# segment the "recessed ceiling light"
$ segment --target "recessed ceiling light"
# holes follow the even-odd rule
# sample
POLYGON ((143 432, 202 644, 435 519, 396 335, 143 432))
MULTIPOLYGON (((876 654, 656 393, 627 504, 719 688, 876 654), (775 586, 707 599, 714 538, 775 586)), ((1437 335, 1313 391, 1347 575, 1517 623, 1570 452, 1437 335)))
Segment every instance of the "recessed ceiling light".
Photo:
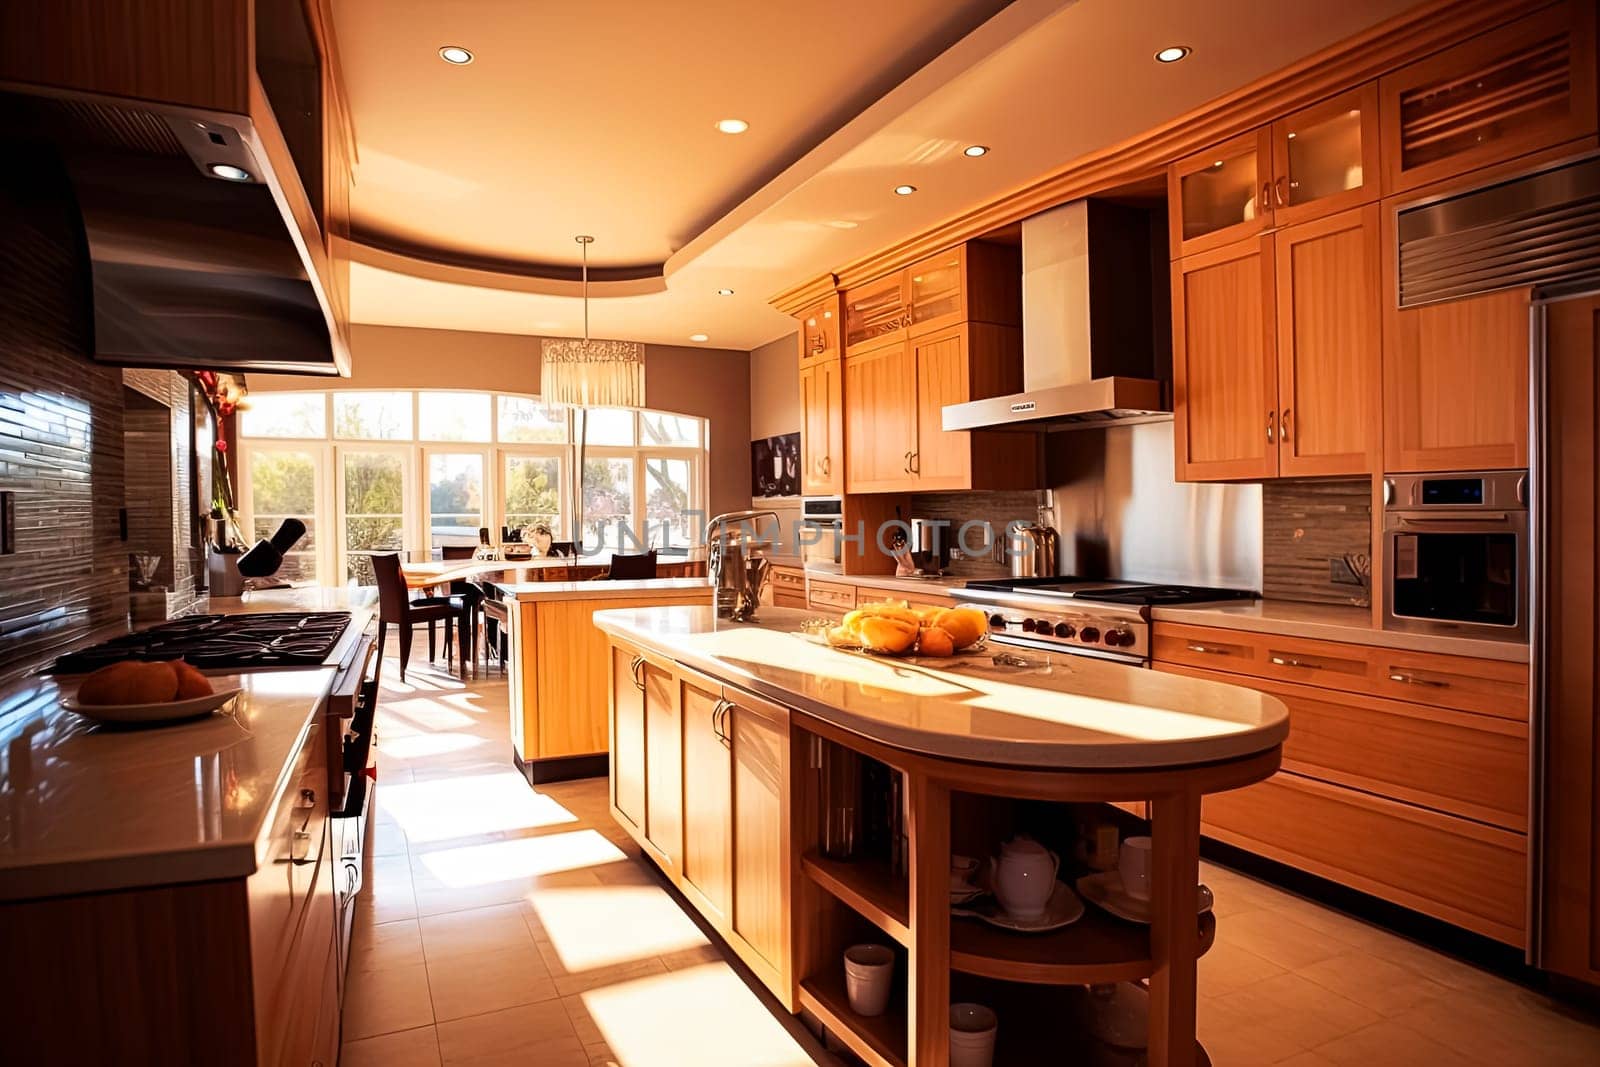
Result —
POLYGON ((1168 46, 1155 53, 1155 60, 1164 64, 1177 62, 1191 55, 1192 49, 1186 46, 1168 46))
POLYGON ((440 48, 438 53, 443 60, 453 65, 466 65, 473 61, 474 55, 470 50, 459 46, 445 46, 440 48))
POLYGON ((904 196, 908 196, 917 191, 915 186, 907 184, 902 184, 894 188, 893 192, 897 195, 904 196))
POLYGON ((734 118, 726 118, 716 121, 716 129, 726 134, 739 134, 744 132, 749 128, 749 124, 745 120, 734 118))
POLYGON ((724 296, 731 296, 735 294, 733 289, 724 287, 717 290, 717 295, 724 296))
POLYGON ((251 182, 253 178, 250 172, 236 165, 221 163, 216 163, 208 165, 208 170, 216 177, 230 181, 239 182, 251 182))
POLYGON ((966 147, 963 151, 964 155, 970 157, 980 157, 986 155, 990 150, 987 146, 974 144, 966 147))
POLYGON ((705 332, 690 334, 689 338, 692 342, 701 343, 708 341, 709 337, 705 332))

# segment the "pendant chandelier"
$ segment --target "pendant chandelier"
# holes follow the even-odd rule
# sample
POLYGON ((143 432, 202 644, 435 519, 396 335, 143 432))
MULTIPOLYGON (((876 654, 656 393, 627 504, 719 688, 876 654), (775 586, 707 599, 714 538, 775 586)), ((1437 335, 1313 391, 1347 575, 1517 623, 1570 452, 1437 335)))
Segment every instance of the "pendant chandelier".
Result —
POLYGON ((613 407, 636 408, 644 406, 644 349, 640 342, 590 339, 587 249, 594 240, 593 236, 579 235, 574 239, 582 248, 583 339, 544 339, 541 344, 541 374, 540 393, 544 402, 579 407, 613 407))

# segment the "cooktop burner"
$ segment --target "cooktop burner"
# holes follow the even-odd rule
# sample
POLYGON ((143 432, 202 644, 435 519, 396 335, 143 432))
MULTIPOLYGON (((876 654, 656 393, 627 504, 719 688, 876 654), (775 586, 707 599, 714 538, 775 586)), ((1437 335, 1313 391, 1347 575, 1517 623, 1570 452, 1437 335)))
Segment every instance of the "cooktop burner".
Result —
POLYGON ((181 658, 201 669, 240 670, 295 666, 316 666, 325 662, 350 623, 350 613, 266 613, 250 615, 200 615, 188 616, 59 657, 50 672, 60 674, 84 673, 123 660, 168 660, 181 658))
POLYGON ((966 583, 968 589, 1112 604, 1139 606, 1150 606, 1248 599, 1257 599, 1258 593, 1248 590, 1169 585, 1120 580, 1067 577, 1039 577, 985 580, 966 583))

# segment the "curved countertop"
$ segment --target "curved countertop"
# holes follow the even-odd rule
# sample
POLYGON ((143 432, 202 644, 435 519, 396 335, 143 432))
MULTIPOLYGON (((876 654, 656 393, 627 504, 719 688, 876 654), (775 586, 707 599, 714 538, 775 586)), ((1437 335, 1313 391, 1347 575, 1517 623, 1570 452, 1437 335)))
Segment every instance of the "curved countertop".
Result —
POLYGON ((711 596, 709 579, 701 578, 642 579, 638 580, 600 580, 565 582, 501 582, 491 583, 502 595, 505 600, 522 602, 624 599, 647 599, 654 595, 681 599, 686 592, 703 592, 709 605, 711 596))
POLYGON ((718 619, 710 607, 677 606, 596 612, 594 624, 613 637, 885 744, 926 755, 994 764, 1082 770, 1155 769, 1245 757, 1279 746, 1288 735, 1288 712, 1277 698, 1242 687, 1187 678, 1083 657, 1057 656, 1042 668, 997 667, 988 653, 939 662, 939 666, 845 652, 819 645, 797 632, 808 612, 766 607, 759 623, 741 624, 718 619))

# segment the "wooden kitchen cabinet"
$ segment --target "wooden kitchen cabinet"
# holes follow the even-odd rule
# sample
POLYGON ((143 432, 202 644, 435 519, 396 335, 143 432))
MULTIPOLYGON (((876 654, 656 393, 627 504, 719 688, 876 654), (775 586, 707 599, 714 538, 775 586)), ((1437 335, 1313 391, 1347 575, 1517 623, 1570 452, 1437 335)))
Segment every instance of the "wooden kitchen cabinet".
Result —
POLYGON ((1169 219, 1171 254, 1174 259, 1232 244, 1265 231, 1272 223, 1272 143, 1270 129, 1265 127, 1211 147, 1168 166, 1169 219))
POLYGON ((1408 65, 1380 79, 1382 150, 1385 196, 1594 135, 1596 131, 1595 5, 1592 0, 1563 0, 1408 65))
POLYGON ((1373 204, 1287 227, 1268 235, 1178 261, 1173 268, 1175 413, 1178 478, 1189 481, 1258 479, 1368 474, 1373 470, 1380 438, 1381 365, 1379 208, 1373 204))
POLYGON ((1021 327, 1021 270, 1020 247, 973 240, 926 258, 892 274, 850 288, 844 293, 845 355, 855 355, 888 342, 908 340, 969 322, 1021 327))
POLYGON ((1277 365, 1273 291, 1276 283, 1272 239, 1263 237, 1183 258, 1172 265, 1174 405, 1177 479, 1186 481, 1263 479, 1277 476, 1277 365))
POLYGON ((1020 332, 1017 328, 969 322, 845 358, 844 406, 847 459, 845 490, 850 493, 880 493, 912 491, 1033 488, 1036 478, 1036 444, 1031 435, 943 430, 941 409, 948 405, 1022 390, 1020 332))
POLYGON ((815 359, 803 363, 799 372, 801 413, 802 493, 815 496, 839 496, 844 492, 846 448, 843 401, 843 367, 839 359, 815 359))
POLYGON ((1373 472, 1381 438, 1381 266, 1379 209, 1376 203, 1288 227, 1274 234, 1275 310, 1279 430, 1277 443, 1278 473, 1286 477, 1364 475, 1373 472))
MULTIPOLYGON (((794 1008, 791 972, 789 887, 791 880, 789 709, 676 664, 641 656, 629 646, 612 644, 614 662, 639 663, 646 723, 678 728, 671 744, 651 745, 645 776, 648 818, 621 823, 743 961, 790 1011, 794 1008), (672 839, 680 843, 669 850, 661 844, 670 820, 672 839), (652 718, 651 709, 671 706, 672 716, 652 718), (658 805, 662 805, 665 820, 657 826, 658 805)), ((630 690, 638 692, 631 670, 613 672, 613 706, 631 704, 630 690)), ((636 761, 625 764, 612 761, 613 796, 617 796, 622 777, 638 774, 636 761)))
POLYGON ((910 308, 905 272, 901 271, 853 288, 844 294, 844 353, 851 355, 888 343, 904 341, 908 335, 910 308))
POLYGON ((1471 298, 1401 309, 1385 301, 1384 352, 1384 468, 1391 472, 1414 472, 1520 468, 1528 466, 1528 420, 1530 291, 1518 288, 1471 298))
POLYGON ((609 690, 611 747, 610 756, 611 784, 611 805, 614 815, 632 829, 642 832, 645 822, 645 714, 643 681, 640 672, 644 664, 643 656, 632 650, 614 644, 609 646, 611 670, 609 690))
POLYGON ((1378 200, 1380 185, 1379 146, 1379 93, 1376 81, 1306 108, 1273 123, 1270 129, 1273 148, 1273 222, 1281 228, 1378 200))
POLYGON ((842 302, 839 294, 835 293, 795 316, 799 326, 799 362, 802 368, 811 363, 838 360, 841 355, 840 335, 842 314, 842 302))

